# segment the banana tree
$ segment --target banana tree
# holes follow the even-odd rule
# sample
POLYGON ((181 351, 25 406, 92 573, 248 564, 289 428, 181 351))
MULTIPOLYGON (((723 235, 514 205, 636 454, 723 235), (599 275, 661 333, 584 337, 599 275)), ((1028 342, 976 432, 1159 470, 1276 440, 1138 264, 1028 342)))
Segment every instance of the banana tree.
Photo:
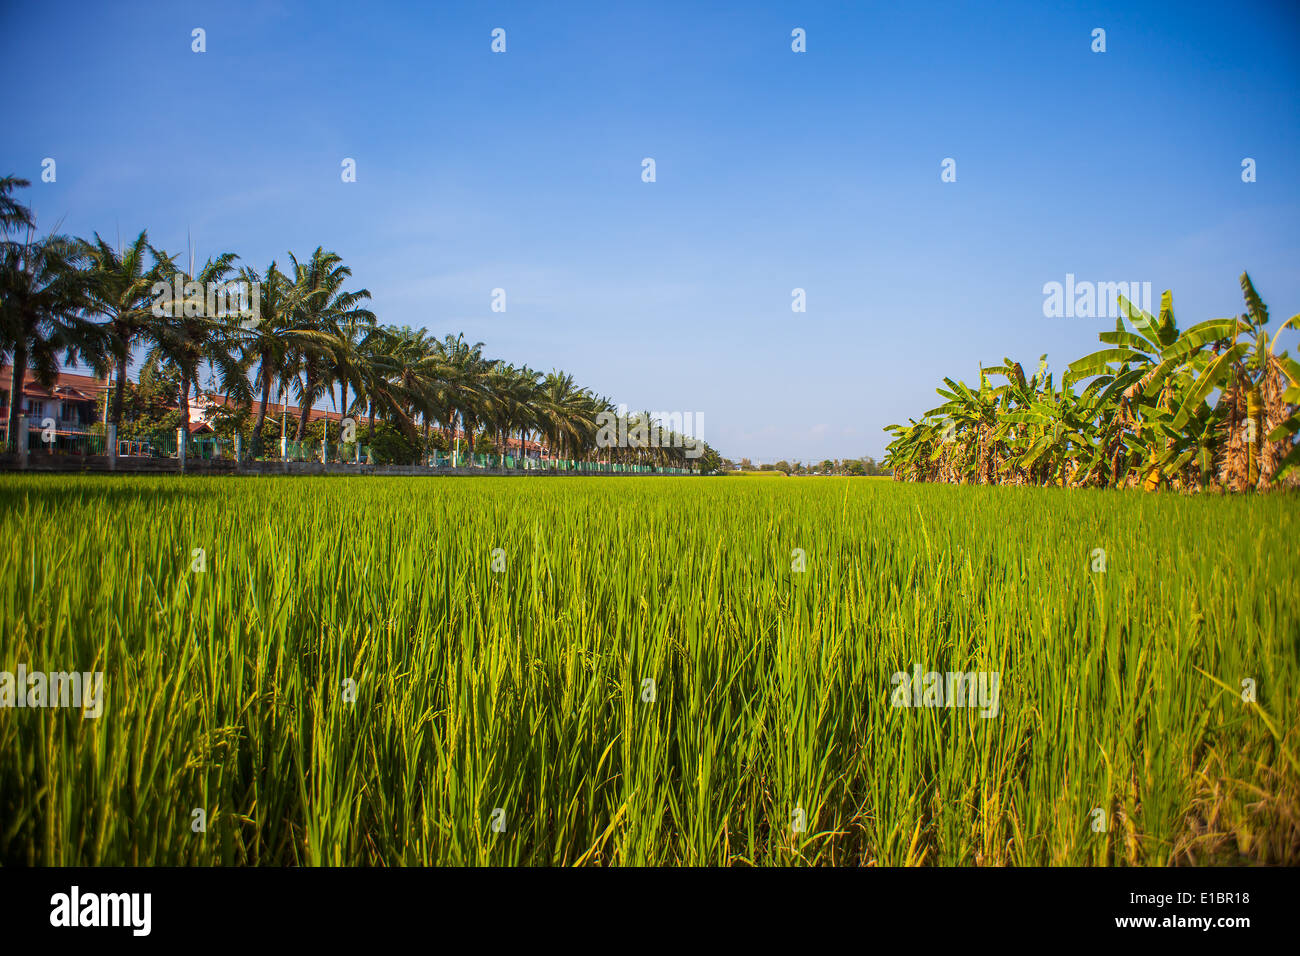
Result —
POLYGON ((1283 331, 1300 321, 1300 314, 1291 317, 1272 333, 1267 329, 1270 315, 1245 271, 1239 279, 1248 311, 1237 318, 1210 320, 1231 327, 1231 336, 1222 350, 1201 369, 1171 424, 1174 429, 1185 428, 1211 393, 1219 389, 1218 408, 1222 411, 1226 450, 1223 478, 1235 490, 1265 488, 1300 464, 1300 453, 1293 437, 1300 431, 1300 418, 1296 406, 1300 399, 1300 365, 1278 350, 1278 339, 1283 331))
MULTIPOLYGON (((1112 482, 1122 482, 1133 465, 1121 461, 1121 448, 1133 453, 1144 487, 1151 491, 1165 484, 1171 475, 1170 466, 1184 450, 1178 424, 1167 427, 1166 419, 1187 400, 1202 349, 1233 334, 1235 320, 1211 319, 1179 332, 1172 304, 1172 292, 1164 291, 1158 316, 1153 316, 1121 296, 1115 331, 1100 334, 1100 341, 1111 346, 1070 363, 1064 380, 1067 385, 1092 376, 1104 386, 1096 397, 1100 406, 1114 405, 1113 419, 1108 429, 1108 444, 1112 458, 1112 482)), ((1189 405, 1189 416, 1197 403, 1189 405)))

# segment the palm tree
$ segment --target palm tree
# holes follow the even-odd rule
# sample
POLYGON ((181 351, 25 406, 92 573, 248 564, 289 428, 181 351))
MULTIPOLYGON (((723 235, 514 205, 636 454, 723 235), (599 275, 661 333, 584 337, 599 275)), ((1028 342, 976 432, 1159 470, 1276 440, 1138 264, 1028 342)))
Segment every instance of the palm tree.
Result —
POLYGON ((302 441, 310 408, 331 389, 335 379, 342 379, 340 414, 346 414, 346 392, 351 372, 348 362, 349 352, 353 351, 363 328, 374 325, 375 316, 359 305, 371 297, 367 289, 344 293, 341 286, 352 274, 339 255, 318 247, 306 263, 301 263, 290 253, 295 281, 301 295, 296 315, 297 328, 305 334, 290 357, 287 373, 295 380, 300 409, 296 440, 302 441))
POLYGON ((279 382, 282 395, 284 391, 284 377, 287 359, 309 334, 296 327, 295 316, 303 290, 288 278, 273 261, 262 275, 247 266, 241 273, 243 281, 259 284, 259 314, 254 321, 243 323, 239 332, 242 361, 245 367, 254 369, 254 380, 260 401, 251 439, 251 454, 256 457, 262 454, 262 437, 273 383, 279 382))
MULTIPOLYGON (((669 433, 653 449, 596 449, 596 417, 614 408, 608 400, 578 386, 571 375, 556 370, 547 375, 485 357, 482 342, 470 343, 459 333, 438 339, 426 331, 380 326, 368 307, 369 290, 344 291, 352 273, 337 254, 318 247, 305 262, 291 255, 288 276, 273 261, 263 275, 248 266, 235 273, 237 255, 228 252, 179 274, 172 257, 152 246, 144 230, 126 247, 113 248, 96 233, 90 242, 55 236, 35 242, 31 211, 11 195, 27 181, 11 176, 0 179, 0 283, 0 350, 14 362, 8 437, 13 441, 24 375, 30 366, 47 383, 56 375, 60 350, 68 363, 85 358, 98 373, 115 377, 105 417, 120 428, 129 367, 137 344, 147 344, 146 367, 175 370, 181 419, 185 422, 205 364, 230 404, 246 408, 258 399, 250 453, 262 455, 263 435, 273 387, 282 398, 292 391, 301 405, 296 436, 303 439, 311 407, 338 385, 338 408, 344 416, 365 408, 372 442, 377 417, 393 424, 413 443, 427 446, 431 428, 441 428, 458 454, 462 435, 472 456, 479 431, 496 436, 500 465, 515 434, 523 448, 534 435, 544 438, 553 456, 649 461, 660 466, 685 463, 684 443, 669 433), (258 288, 259 315, 244 322, 234 311, 211 309, 206 293, 235 277, 258 288), (9 241, 9 232, 27 229, 25 242, 9 241)), ((645 412, 633 420, 658 427, 645 412)))
POLYGON ((486 390, 486 377, 496 361, 485 359, 482 353, 484 346, 482 342, 470 344, 459 334, 445 336, 441 345, 450 392, 449 399, 452 414, 448 424, 448 440, 453 443, 453 462, 459 458, 459 439, 455 434, 455 425, 457 421, 468 443, 472 462, 474 438, 478 423, 485 414, 486 390))
POLYGON ((577 387, 572 375, 556 370, 546 375, 540 387, 537 411, 540 429, 547 439, 552 456, 567 457, 570 450, 578 448, 583 438, 594 439, 596 427, 595 418, 597 407, 590 393, 577 387))
POLYGON ((155 249, 149 244, 146 231, 142 230, 135 240, 123 250, 115 250, 96 233, 92 242, 84 242, 80 257, 88 263, 85 278, 90 298, 90 311, 106 320, 100 326, 100 343, 92 362, 98 372, 115 371, 110 421, 120 427, 127 372, 135 342, 150 329, 154 318, 153 309, 158 293, 156 284, 170 285, 175 268, 169 256, 155 249))
POLYGON ((423 419, 426 436, 438 403, 438 391, 445 368, 437 344, 425 330, 416 331, 404 326, 399 329, 390 329, 387 338, 388 353, 382 365, 388 369, 389 383, 383 394, 389 411, 395 418, 398 425, 412 442, 418 444, 421 438, 416 419, 423 419))
MULTIPOLYGON (((334 340, 333 351, 332 378, 340 388, 339 411, 341 415, 349 415, 348 398, 349 388, 359 391, 364 377, 360 374, 360 342, 376 325, 377 319, 372 311, 359 307, 359 303, 372 298, 367 288, 348 293, 340 292, 334 289, 324 311, 324 319, 334 340)), ((351 269, 339 273, 339 279, 351 275, 351 269)))
POLYGON ((59 235, 38 239, 29 234, 25 242, 5 242, 0 248, 0 354, 10 362, 9 405, 5 442, 8 449, 18 448, 17 442, 27 438, 18 434, 24 382, 29 367, 34 370, 37 381, 50 388, 58 377, 58 354, 63 351, 65 364, 74 364, 78 357, 93 354, 96 329, 84 318, 88 303, 82 275, 78 269, 81 248, 76 240, 59 235))
POLYGON ((353 386, 357 393, 357 403, 362 403, 368 414, 367 441, 373 443, 376 416, 382 403, 386 400, 389 387, 389 371, 391 367, 391 336, 388 328, 376 326, 365 332, 357 343, 351 364, 354 375, 353 386))
POLYGON ((539 374, 526 366, 519 368, 512 365, 498 364, 488 374, 486 385, 488 399, 485 406, 487 418, 496 431, 500 467, 504 467, 507 447, 513 432, 518 431, 521 451, 526 448, 527 434, 534 424, 533 406, 537 398, 539 374))
POLYGON ((168 364, 176 368, 180 377, 179 404, 181 422, 187 429, 190 421, 190 392, 198 386, 200 366, 205 362, 217 373, 223 393, 244 404, 252 397, 245 367, 238 352, 239 316, 221 307, 218 314, 210 314, 205 290, 225 282, 234 271, 235 253, 224 253, 209 261, 195 274, 193 262, 185 276, 187 293, 179 299, 173 299, 162 316, 156 318, 145 333, 152 343, 147 355, 149 361, 168 364))
POLYGON ((10 195, 15 189, 29 187, 30 183, 28 180, 12 176, 0 177, 0 233, 7 234, 11 232, 34 229, 35 225, 30 208, 10 195))

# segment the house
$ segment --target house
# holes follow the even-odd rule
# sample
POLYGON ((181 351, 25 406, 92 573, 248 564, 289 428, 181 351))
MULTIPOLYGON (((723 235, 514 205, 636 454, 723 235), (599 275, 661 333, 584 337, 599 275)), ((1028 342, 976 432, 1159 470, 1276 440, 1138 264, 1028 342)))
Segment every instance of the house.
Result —
MULTIPOLYGON (((30 429, 39 429, 45 419, 53 419, 56 434, 62 437, 85 436, 97 419, 97 404, 100 398, 109 388, 109 379, 60 370, 53 386, 48 388, 38 383, 34 372, 29 369, 25 375, 20 400, 20 414, 28 415, 30 429)), ((7 427, 13 370, 9 364, 0 365, 0 427, 7 427)))
MULTIPOLYGON (((39 430, 44 419, 53 419, 58 437, 80 437, 90 433, 91 426, 98 422, 98 403, 110 386, 110 379, 60 370, 53 386, 48 388, 38 383, 33 372, 29 369, 24 379, 21 413, 28 416, 29 430, 39 430)), ((190 402, 188 432, 192 437, 215 432, 213 424, 217 412, 233 404, 224 395, 203 392, 190 402)), ((507 455, 537 459, 549 456, 545 443, 531 440, 525 443, 522 454, 518 436, 511 436, 506 443, 507 455)), ((8 418, 8 396, 12 375, 11 365, 0 365, 0 433, 6 427, 8 418)), ((300 412, 299 406, 268 403, 267 418, 278 422, 288 417, 290 435, 294 433, 300 412)), ((311 407, 307 420, 309 425, 324 419, 337 426, 344 416, 335 411, 311 407)), ((359 433, 366 423, 364 416, 357 416, 359 433)), ((464 442, 464 433, 458 428, 453 436, 464 442)))

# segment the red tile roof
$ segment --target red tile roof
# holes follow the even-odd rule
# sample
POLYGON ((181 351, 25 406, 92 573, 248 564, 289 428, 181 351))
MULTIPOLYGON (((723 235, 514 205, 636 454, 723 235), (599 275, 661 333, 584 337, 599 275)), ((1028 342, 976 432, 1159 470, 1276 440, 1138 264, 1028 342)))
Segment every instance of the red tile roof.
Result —
MULTIPOLYGON (((38 383, 34 372, 29 368, 25 374, 22 392, 24 397, 39 398, 58 398, 77 401, 95 401, 109 386, 109 379, 63 371, 58 372, 53 388, 48 388, 38 383)), ((0 366, 0 390, 8 392, 12 379, 12 367, 7 363, 0 366)))
MULTIPOLYGON (((36 383, 34 371, 28 369, 24 381, 23 396, 27 398, 93 402, 110 387, 111 380, 67 371, 59 371, 53 390, 36 383)), ((223 407, 236 405, 226 396, 215 393, 203 393, 191 406, 193 410, 205 410, 214 406, 223 407)), ((267 406, 267 418, 279 418, 282 414, 297 420, 301 411, 299 406, 269 402, 267 406)), ((308 412, 308 424, 324 419, 337 424, 344 416, 339 412, 326 409, 311 408, 308 412)), ((11 366, 0 364, 0 390, 7 391, 11 380, 11 366)), ((195 434, 204 430, 212 431, 210 424, 204 420, 189 422, 190 433, 195 434)), ((526 451, 544 453, 547 449, 544 443, 529 439, 525 444, 526 451)), ((506 440, 507 449, 518 448, 520 443, 517 437, 511 437, 506 440)), ((464 432, 458 427, 452 437, 464 440, 464 432)), ((366 415, 358 415, 358 425, 365 423, 366 415)), ((254 401, 253 408, 257 408, 260 402, 254 401)))

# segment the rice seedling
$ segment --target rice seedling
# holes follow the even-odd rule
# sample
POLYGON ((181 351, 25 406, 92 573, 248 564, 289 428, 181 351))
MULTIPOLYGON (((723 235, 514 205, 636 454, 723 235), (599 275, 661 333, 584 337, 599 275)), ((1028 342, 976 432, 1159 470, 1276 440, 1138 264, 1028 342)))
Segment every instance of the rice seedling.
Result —
POLYGON ((1293 496, 1176 496, 1117 490, 923 485, 844 479, 498 478, 131 478, 0 475, 0 671, 102 672, 105 698, 99 718, 69 707, 15 707, 16 679, 0 694, 0 864, 1135 865, 1299 861, 1300 525, 1293 496), (966 700, 932 684, 926 673, 975 675, 966 700))

